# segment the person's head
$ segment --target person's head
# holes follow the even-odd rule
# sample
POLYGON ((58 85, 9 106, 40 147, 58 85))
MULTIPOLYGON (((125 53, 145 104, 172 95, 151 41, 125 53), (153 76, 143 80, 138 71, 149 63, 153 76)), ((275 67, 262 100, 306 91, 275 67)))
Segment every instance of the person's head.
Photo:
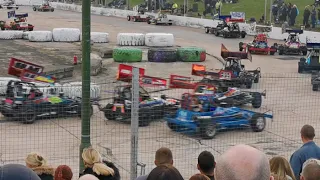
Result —
POLYGON ((45 166, 47 163, 46 159, 41 155, 37 153, 31 153, 29 154, 28 154, 25 160, 26 164, 26 166, 30 168, 34 168, 42 166, 45 166))
POLYGON ((264 153, 257 149, 250 146, 241 144, 242 145, 237 145, 232 147, 225 152, 221 156, 218 160, 214 171, 215 179, 222 180, 272 180, 273 178, 271 175, 269 162, 267 157, 264 153))
POLYGON ((98 178, 93 175, 89 174, 87 174, 82 176, 77 180, 100 180, 98 178))
POLYGON ((312 162, 312 161, 308 163, 307 163, 302 170, 301 177, 300 175, 300 180, 319 180, 320 178, 320 164, 316 162, 312 162))
POLYGON ((191 177, 190 178, 189 180, 210 180, 210 178, 203 174, 196 174, 191 177))
POLYGON ((54 178, 54 180, 72 180, 73 174, 73 173, 70 167, 66 165, 61 165, 57 167, 55 171, 54 178))
POLYGON ((295 177, 291 167, 289 163, 284 157, 278 156, 277 157, 273 157, 270 161, 270 169, 273 174, 279 178, 284 178, 287 176, 285 175, 292 177, 290 178, 295 179, 295 177))
POLYGON ((172 153, 170 149, 165 147, 161 147, 161 148, 157 150, 155 156, 155 160, 154 162, 156 166, 162 165, 165 164, 169 164, 173 165, 173 157, 172 153))
POLYGON ((203 174, 205 174, 209 175, 213 174, 215 166, 215 159, 211 152, 207 151, 204 151, 200 153, 198 157, 198 162, 197 167, 199 171, 203 174))
POLYGON ((147 180, 184 180, 184 179, 178 170, 174 167, 171 165, 167 164, 165 165, 160 165, 153 169, 150 173, 147 178, 147 180))
POLYGON ((305 125, 301 128, 300 135, 301 133, 301 138, 304 144, 305 143, 313 140, 315 136, 315 129, 310 125, 307 124, 305 125))
POLYGON ((86 168, 92 168, 93 172, 94 172, 99 175, 109 176, 110 175, 114 176, 114 170, 106 165, 102 162, 102 158, 99 152, 95 149, 91 147, 87 148, 86 147, 83 151, 82 156, 83 161, 86 168))
POLYGON ((0 166, 0 180, 41 180, 40 178, 34 171, 27 167, 23 165, 17 164, 5 164, 7 165, 0 166))

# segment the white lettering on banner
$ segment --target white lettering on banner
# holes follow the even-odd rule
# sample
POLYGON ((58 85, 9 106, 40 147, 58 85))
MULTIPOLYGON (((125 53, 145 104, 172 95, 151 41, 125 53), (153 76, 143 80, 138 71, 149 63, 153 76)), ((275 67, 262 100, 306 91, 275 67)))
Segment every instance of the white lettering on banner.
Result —
POLYGON ((231 18, 232 19, 245 19, 245 12, 230 12, 231 18))
POLYGON ((120 72, 124 74, 131 74, 131 71, 130 70, 122 69, 120 72))

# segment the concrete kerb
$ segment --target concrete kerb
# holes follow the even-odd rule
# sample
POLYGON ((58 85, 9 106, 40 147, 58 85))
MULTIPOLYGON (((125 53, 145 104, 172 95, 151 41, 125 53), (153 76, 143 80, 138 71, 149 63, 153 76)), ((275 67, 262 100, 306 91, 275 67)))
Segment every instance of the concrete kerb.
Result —
MULTIPOLYGON (((168 18, 173 19, 171 20, 175 21, 175 25, 182 26, 184 26, 196 28, 202 28, 206 26, 214 27, 218 24, 218 20, 203 19, 190 17, 186 17, 169 15, 168 18)), ((108 16, 112 16, 125 18, 129 15, 134 15, 138 13, 134 11, 124 10, 106 8, 96 7, 91 7, 92 14, 99 15, 108 16)), ((70 4, 66 4, 54 2, 52 2, 52 6, 58 9, 69 11, 81 12, 81 7, 80 5, 70 4)), ((289 35, 286 33, 282 34, 282 29, 279 27, 272 27, 272 31, 268 33, 269 38, 279 40, 281 40, 287 37, 289 35)), ((305 43, 306 37, 320 38, 320 33, 316 32, 306 31, 304 32, 305 33, 300 35, 300 40, 304 43, 305 43)), ((245 30, 248 34, 249 35, 254 35, 257 33, 255 32, 250 31, 250 24, 242 23, 240 23, 240 27, 245 30)), ((147 13, 145 14, 156 15, 155 13, 147 13)))

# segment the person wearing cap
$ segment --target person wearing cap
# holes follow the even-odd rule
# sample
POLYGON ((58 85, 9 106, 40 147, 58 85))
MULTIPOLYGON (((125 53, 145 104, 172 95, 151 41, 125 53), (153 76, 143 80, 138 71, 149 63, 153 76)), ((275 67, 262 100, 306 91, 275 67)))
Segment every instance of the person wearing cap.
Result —
POLYGON ((85 167, 84 171, 80 174, 80 177, 84 175, 89 174, 96 176, 99 180, 120 180, 120 176, 118 168, 112 163, 107 161, 103 161, 101 156, 99 152, 95 149, 91 147, 90 147, 83 150, 82 157, 85 167))
POLYGON ((42 155, 35 153, 31 153, 29 154, 28 154, 25 160, 26 164, 26 166, 33 170, 40 178, 42 180, 53 180, 54 176, 54 168, 50 166, 47 165, 47 161, 46 160, 42 155))
POLYGON ((54 180, 72 180, 73 174, 73 173, 70 167, 66 165, 61 165, 57 167, 55 171, 54 178, 54 180))
POLYGON ((299 149, 293 153, 290 159, 290 164, 295 175, 296 179, 300 179, 300 174, 302 170, 303 163, 307 161, 308 159, 313 158, 320 159, 320 148, 313 140, 315 136, 315 129, 310 125, 304 125, 301 129, 300 133, 301 135, 301 139, 303 143, 303 146, 299 149))
POLYGON ((0 180, 41 180, 39 176, 33 171, 29 168, 23 165, 17 164, 5 164, 7 165, 0 166, 0 180))

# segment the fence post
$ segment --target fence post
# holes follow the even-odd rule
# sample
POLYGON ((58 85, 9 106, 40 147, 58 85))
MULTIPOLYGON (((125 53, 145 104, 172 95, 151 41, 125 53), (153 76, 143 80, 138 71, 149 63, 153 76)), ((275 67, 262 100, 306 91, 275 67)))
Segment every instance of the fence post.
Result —
POLYGON ((80 150, 80 154, 79 158, 80 162, 79 165, 79 169, 80 173, 84 168, 84 165, 81 156, 83 149, 89 146, 91 146, 90 137, 90 116, 91 112, 90 93, 90 54, 91 50, 90 37, 91 28, 90 30, 91 20, 91 2, 87 0, 82 0, 82 56, 83 60, 82 65, 82 99, 81 130, 81 142, 79 150, 80 150))
POLYGON ((139 107, 139 68, 134 67, 132 73, 132 95, 131 114, 131 166, 130 171, 131 173, 130 178, 131 180, 135 180, 137 176, 137 169, 138 159, 137 161, 138 155, 138 138, 139 118, 139 113, 138 115, 139 107))

